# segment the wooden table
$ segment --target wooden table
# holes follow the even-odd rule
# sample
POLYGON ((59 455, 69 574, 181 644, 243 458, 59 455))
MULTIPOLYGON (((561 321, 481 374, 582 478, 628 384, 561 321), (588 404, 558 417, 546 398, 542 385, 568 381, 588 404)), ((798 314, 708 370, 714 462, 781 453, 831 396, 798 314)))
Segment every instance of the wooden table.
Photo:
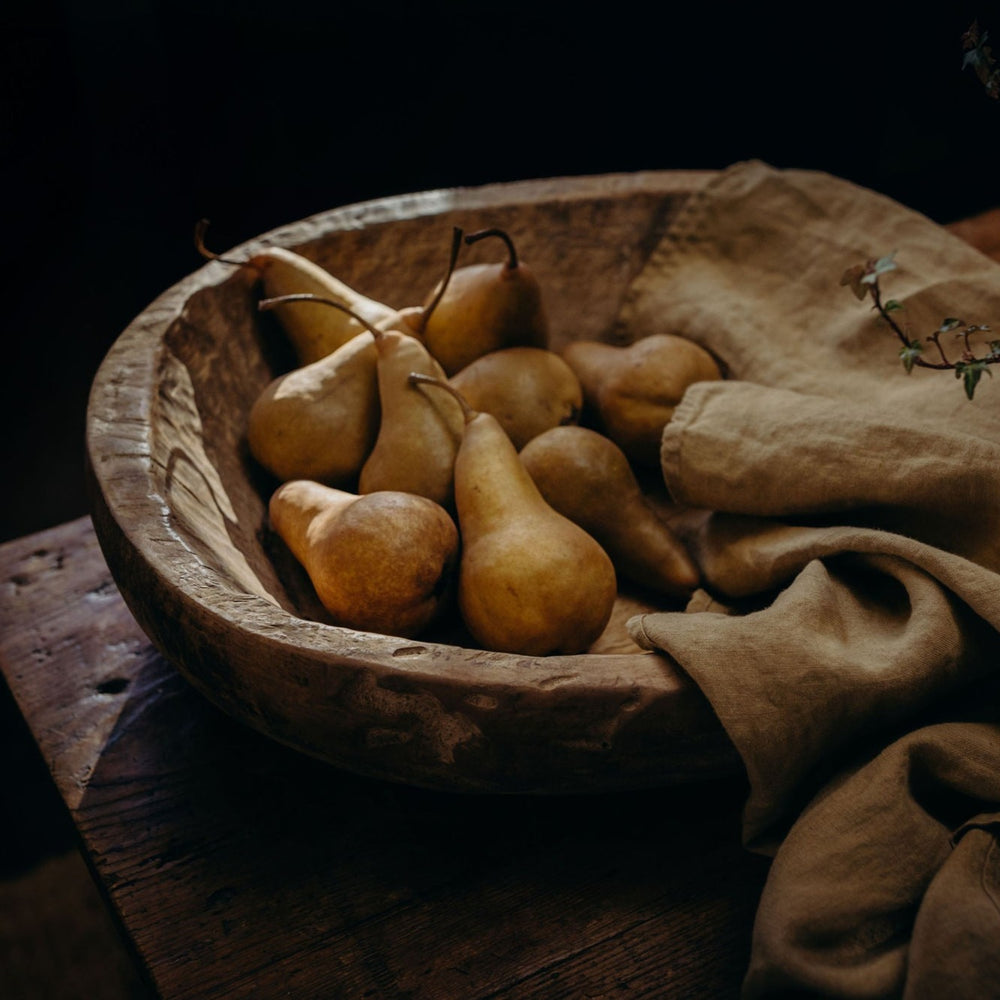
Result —
POLYGON ((753 919, 768 861, 744 851, 738 840, 743 780, 589 797, 481 797, 429 792, 347 774, 272 742, 223 715, 190 687, 152 648, 124 606, 102 558, 88 517, 0 546, 0 667, 76 825, 86 858, 152 984, 163 998, 348 998, 576 1000, 603 998, 736 997, 747 960, 753 919))

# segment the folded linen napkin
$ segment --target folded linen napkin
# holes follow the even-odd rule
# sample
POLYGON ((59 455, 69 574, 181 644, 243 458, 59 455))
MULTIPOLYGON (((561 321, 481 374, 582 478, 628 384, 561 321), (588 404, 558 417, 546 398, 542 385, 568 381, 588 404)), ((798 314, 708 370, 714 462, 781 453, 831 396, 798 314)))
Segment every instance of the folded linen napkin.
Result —
POLYGON ((976 323, 1000 322, 1000 266, 928 219, 879 194, 821 172, 777 169, 753 160, 723 171, 685 207, 630 290, 618 321, 628 337, 677 331, 704 345, 725 363, 728 380, 691 386, 663 433, 661 456, 665 483, 677 502, 707 511, 688 540, 704 571, 705 588, 683 613, 646 613, 629 622, 635 640, 672 656, 706 693, 745 763, 751 787, 744 818, 745 843, 775 857, 757 915, 744 997, 1000 997, 1000 489, 1000 381, 984 376, 971 402, 950 373, 917 369, 905 374, 893 333, 839 283, 845 268, 895 252, 897 267, 882 278, 885 295, 900 301, 914 337, 929 334, 951 315, 976 323))

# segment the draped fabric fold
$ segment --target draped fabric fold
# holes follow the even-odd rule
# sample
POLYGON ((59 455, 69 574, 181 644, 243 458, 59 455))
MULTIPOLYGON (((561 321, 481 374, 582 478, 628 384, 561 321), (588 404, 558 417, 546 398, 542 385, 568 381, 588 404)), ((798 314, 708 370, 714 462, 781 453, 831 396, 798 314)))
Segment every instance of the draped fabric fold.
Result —
POLYGON ((839 283, 846 267, 894 252, 897 268, 883 277, 914 337, 932 333, 947 316, 1000 324, 1000 266, 918 213, 840 179, 810 171, 778 170, 754 160, 726 170, 685 208, 634 283, 619 318, 630 338, 657 332, 680 332, 711 350, 728 370, 726 381, 691 386, 664 432, 661 455, 664 481, 677 503, 702 511, 686 539, 704 572, 704 589, 684 612, 645 613, 629 623, 636 641, 671 655, 705 692, 746 764, 751 788, 743 820, 746 845, 775 857, 757 918, 744 996, 896 997, 1000 996, 1000 552, 1000 383, 985 376, 971 402, 951 373, 903 368, 894 335, 839 283))

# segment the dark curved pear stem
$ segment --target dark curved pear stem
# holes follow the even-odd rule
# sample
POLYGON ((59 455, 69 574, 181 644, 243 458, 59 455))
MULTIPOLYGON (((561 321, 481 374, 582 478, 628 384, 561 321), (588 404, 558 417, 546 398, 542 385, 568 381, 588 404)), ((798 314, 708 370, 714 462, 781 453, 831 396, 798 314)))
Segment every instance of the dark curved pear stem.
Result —
POLYGON ((378 340, 382 337, 383 332, 366 319, 342 303, 333 299, 311 293, 291 293, 262 299, 258 303, 258 309, 263 312, 284 304, 294 302, 313 302, 334 307, 347 314, 359 323, 378 340))
POLYGON ((455 225, 453 229, 453 236, 449 264, 445 276, 432 300, 423 310, 419 318, 417 333, 422 334, 430 316, 444 295, 455 269, 460 249, 462 245, 463 230, 455 225))
POLYGON ((408 382, 412 385, 421 383, 435 386, 447 390, 458 402, 462 409, 464 419, 467 424, 477 415, 477 411, 472 408, 460 392, 447 382, 432 376, 417 372, 411 372, 408 376, 408 382))
POLYGON ((200 255, 209 260, 216 261, 236 266, 243 266, 246 262, 227 258, 207 249, 204 242, 204 236, 210 223, 208 219, 202 218, 196 223, 194 235, 194 240, 196 249, 200 255))
POLYGON ((509 257, 507 265, 508 270, 515 270, 518 266, 518 259, 515 247, 512 239, 506 231, 497 227, 493 227, 476 232, 465 237, 465 244, 471 244, 487 237, 496 237, 502 239, 507 246, 509 257))

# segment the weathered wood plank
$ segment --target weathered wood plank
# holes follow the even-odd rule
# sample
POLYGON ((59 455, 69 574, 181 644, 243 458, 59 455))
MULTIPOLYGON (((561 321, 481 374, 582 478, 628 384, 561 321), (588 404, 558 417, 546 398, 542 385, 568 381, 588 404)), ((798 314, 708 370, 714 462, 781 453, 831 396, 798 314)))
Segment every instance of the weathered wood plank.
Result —
POLYGON ((10 542, 1 547, 3 568, 0 613, 1 632, 0 665, 14 697, 31 726, 59 790, 71 809, 77 806, 105 742, 127 700, 130 685, 144 664, 155 657, 147 640, 123 604, 101 555, 89 518, 81 518, 49 531, 10 542))

